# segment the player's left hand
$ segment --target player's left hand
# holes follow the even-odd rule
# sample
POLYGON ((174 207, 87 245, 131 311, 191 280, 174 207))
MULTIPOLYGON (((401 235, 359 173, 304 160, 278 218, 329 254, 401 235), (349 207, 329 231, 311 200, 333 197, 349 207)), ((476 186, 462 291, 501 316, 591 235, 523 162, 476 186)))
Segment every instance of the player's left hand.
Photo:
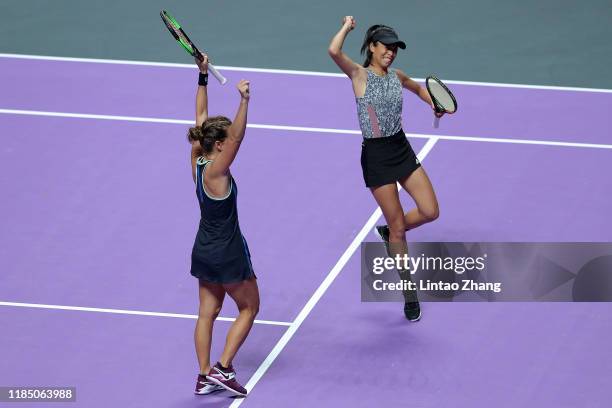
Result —
POLYGON ((250 81, 242 79, 237 85, 238 90, 242 98, 243 99, 248 101, 250 97, 250 81))

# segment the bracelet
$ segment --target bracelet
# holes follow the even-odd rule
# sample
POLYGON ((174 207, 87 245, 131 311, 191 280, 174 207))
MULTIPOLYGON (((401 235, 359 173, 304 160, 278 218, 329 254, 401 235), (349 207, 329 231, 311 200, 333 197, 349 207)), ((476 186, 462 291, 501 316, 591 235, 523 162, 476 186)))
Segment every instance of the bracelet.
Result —
POLYGON ((205 74, 201 72, 199 74, 198 81, 198 85, 201 86, 207 86, 208 80, 208 75, 207 73, 205 74))

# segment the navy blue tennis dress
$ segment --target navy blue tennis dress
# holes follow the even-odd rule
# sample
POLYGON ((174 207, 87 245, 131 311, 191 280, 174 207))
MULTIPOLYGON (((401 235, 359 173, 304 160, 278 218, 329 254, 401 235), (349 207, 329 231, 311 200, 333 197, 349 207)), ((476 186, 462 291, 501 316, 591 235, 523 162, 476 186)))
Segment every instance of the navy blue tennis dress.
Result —
POLYGON ((197 160, 196 173, 196 192, 200 208, 201 217, 192 252, 191 275, 203 281, 221 284, 227 284, 243 281, 255 276, 247 243, 241 232, 238 220, 237 203, 237 186, 231 174, 229 191, 224 198, 216 198, 209 196, 205 190, 203 182, 207 164, 211 162, 200 156, 197 160))

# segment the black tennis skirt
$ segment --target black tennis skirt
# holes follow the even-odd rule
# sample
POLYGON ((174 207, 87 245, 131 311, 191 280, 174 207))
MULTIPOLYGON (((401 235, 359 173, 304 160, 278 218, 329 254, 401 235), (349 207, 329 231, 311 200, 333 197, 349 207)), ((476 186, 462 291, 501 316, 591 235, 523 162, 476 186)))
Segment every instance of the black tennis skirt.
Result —
POLYGON ((404 132, 401 130, 392 136, 384 137, 363 139, 361 157, 361 164, 366 187, 370 188, 394 183, 407 177, 421 166, 420 162, 417 157, 408 141, 404 132))

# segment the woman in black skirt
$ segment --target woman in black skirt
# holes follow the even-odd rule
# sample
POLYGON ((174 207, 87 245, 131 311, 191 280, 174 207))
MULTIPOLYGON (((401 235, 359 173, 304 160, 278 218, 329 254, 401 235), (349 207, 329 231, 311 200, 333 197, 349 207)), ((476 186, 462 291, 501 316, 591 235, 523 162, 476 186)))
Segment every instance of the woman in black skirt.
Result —
POLYGON ((225 389, 239 396, 245 396, 247 392, 236 380, 232 360, 249 333, 259 308, 259 292, 246 241, 240 230, 237 211, 237 185, 230 172, 230 166, 235 159, 245 134, 249 97, 249 82, 245 80, 239 82, 240 103, 234 121, 222 116, 208 117, 207 80, 208 59, 206 55, 203 62, 196 61, 200 70, 196 100, 196 126, 189 129, 188 138, 192 146, 191 154, 192 174, 201 213, 198 231, 192 251, 191 274, 198 279, 200 304, 198 318, 195 329, 195 346, 200 368, 195 390, 196 394, 207 394, 216 390, 225 389), (210 352, 213 323, 220 312, 226 292, 235 302, 240 313, 229 330, 224 350, 217 363, 210 367, 210 352))
MULTIPOLYGON (((376 228, 385 242, 391 256, 407 254, 406 231, 436 219, 439 215, 438 203, 431 182, 407 140, 401 126, 402 100, 402 87, 413 92, 434 109, 433 103, 427 91, 401 71, 390 67, 397 54, 398 47, 405 50, 405 43, 399 40, 393 28, 382 25, 374 25, 367 30, 361 51, 367 55, 362 67, 351 60, 341 49, 347 34, 356 26, 353 16, 346 16, 343 21, 343 26, 331 41, 328 52, 332 59, 351 80, 357 104, 358 115, 363 138, 361 162, 365 184, 370 189, 388 224, 376 228), (396 186, 398 182, 415 201, 417 207, 406 213, 403 211, 396 186)), ((420 307, 415 291, 404 291, 404 313, 409 320, 416 321, 421 317, 420 307)), ((410 279, 408 271, 400 271, 401 279, 410 279)))

